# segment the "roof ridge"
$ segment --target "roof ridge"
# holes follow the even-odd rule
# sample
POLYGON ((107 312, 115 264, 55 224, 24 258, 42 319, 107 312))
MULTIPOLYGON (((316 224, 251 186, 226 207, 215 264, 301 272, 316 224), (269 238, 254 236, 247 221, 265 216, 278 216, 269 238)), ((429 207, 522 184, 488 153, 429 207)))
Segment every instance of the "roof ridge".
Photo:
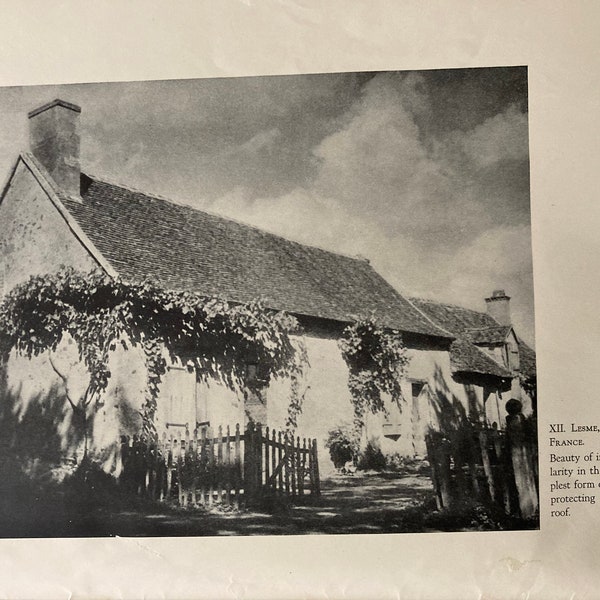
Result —
POLYGON ((502 325, 499 323, 485 311, 469 308, 461 305, 448 302, 442 302, 435 300, 427 298, 410 297, 409 300, 414 301, 422 302, 444 307, 463 310, 472 312, 483 316, 488 317, 494 321, 498 326, 502 325))
POLYGON ((154 193, 150 193, 135 187, 123 184, 86 171, 81 174, 92 180, 146 196, 147 198, 162 201, 174 206, 195 212, 207 214, 211 216, 249 228, 262 234, 266 234, 286 241, 293 244, 318 250, 322 252, 347 258, 371 266, 370 259, 363 257, 325 248, 316 244, 312 244, 300 241, 251 224, 207 209, 199 209, 187 204, 181 203, 162 195, 154 193))
POLYGON ((428 298, 412 296, 409 299, 412 301, 416 301, 428 303, 433 304, 440 306, 444 306, 452 308, 456 308, 470 311, 478 313, 483 315, 487 315, 486 311, 482 311, 465 307, 461 305, 448 302, 443 302, 436 300, 428 298))
POLYGON ((428 315, 416 305, 414 303, 415 298, 404 296, 408 303, 416 309, 423 317, 433 325, 442 331, 448 334, 451 338, 456 339, 457 335, 451 332, 440 324, 435 322, 433 318, 428 315))
POLYGON ((511 325, 503 325, 498 323, 497 325, 482 327, 466 327, 464 332, 468 332, 483 331, 491 329, 496 329, 500 328, 501 329, 505 328, 507 329, 511 329, 514 327, 511 325))

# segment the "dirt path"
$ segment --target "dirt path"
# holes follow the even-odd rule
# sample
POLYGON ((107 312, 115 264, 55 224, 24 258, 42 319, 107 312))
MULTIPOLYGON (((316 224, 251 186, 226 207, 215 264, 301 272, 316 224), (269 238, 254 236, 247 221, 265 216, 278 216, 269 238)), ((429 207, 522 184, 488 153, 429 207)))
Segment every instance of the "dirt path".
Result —
POLYGON ((213 512, 209 514, 190 511, 168 515, 147 515, 142 522, 131 513, 125 521, 118 518, 114 524, 122 535, 277 535, 414 532, 423 530, 419 518, 422 511, 416 507, 431 498, 432 488, 430 479, 422 476, 386 477, 374 474, 349 476, 337 475, 322 481, 322 495, 313 503, 290 507, 276 506, 272 514, 264 512, 225 513, 213 512))
POLYGON ((423 532, 422 518, 425 511, 420 506, 432 498, 432 486, 429 478, 420 475, 390 476, 375 474, 359 474, 352 476, 335 475, 322 481, 322 495, 302 506, 274 505, 271 512, 236 512, 193 510, 158 510, 154 509, 110 511, 106 510, 82 511, 77 514, 44 510, 39 514, 23 514, 21 521, 14 512, 2 528, 2 537, 156 536, 280 535, 319 534, 423 532))

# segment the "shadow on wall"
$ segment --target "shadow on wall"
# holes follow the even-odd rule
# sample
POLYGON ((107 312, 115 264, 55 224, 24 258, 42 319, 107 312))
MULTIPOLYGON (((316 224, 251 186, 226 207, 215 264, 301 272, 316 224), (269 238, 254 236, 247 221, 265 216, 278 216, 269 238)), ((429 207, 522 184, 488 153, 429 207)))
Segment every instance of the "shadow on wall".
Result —
POLYGON ((120 441, 122 436, 131 437, 135 434, 139 435, 142 430, 142 422, 140 412, 130 403, 127 391, 117 384, 113 389, 109 389, 105 395, 102 404, 96 406, 92 414, 92 408, 88 409, 89 454, 93 461, 107 473, 117 476, 121 473, 122 466, 120 452, 120 441))
POLYGON ((33 479, 46 476, 50 469, 60 464, 65 457, 74 457, 83 440, 83 422, 71 409, 60 385, 54 384, 46 392, 37 394, 30 398, 24 399, 21 384, 12 390, 8 386, 4 369, 0 376, 0 462, 3 469, 11 465, 33 479))
POLYGON ((481 412, 474 386, 466 384, 464 388, 466 393, 467 407, 454 393, 449 386, 440 367, 436 365, 433 378, 433 388, 431 392, 431 405, 434 413, 433 428, 444 433, 458 430, 474 422, 480 422, 481 412))
MULTIPOLYGON (((82 460, 84 447, 84 419, 81 413, 73 410, 66 396, 65 384, 53 375, 47 364, 42 361, 23 361, 0 366, 0 461, 12 460, 26 475, 36 478, 42 474, 51 475, 50 470, 59 465, 65 471, 68 464, 73 464, 73 459, 82 460)), ((114 376, 100 403, 87 408, 88 456, 107 473, 118 474, 121 468, 119 451, 121 435, 132 435, 141 431, 141 419, 139 407, 141 395, 135 373, 130 364, 113 360, 111 367, 114 376)), ((85 372, 83 377, 74 367, 77 363, 66 362, 63 371, 68 374, 71 396, 76 402, 85 388, 85 372)))

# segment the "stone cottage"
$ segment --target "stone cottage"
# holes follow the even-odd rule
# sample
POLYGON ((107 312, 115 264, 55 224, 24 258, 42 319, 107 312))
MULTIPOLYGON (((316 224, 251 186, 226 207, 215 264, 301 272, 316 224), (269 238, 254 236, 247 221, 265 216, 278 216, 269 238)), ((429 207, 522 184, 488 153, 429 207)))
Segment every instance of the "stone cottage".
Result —
MULTIPOLYGON (((383 325, 400 331, 411 358, 404 384, 405 407, 390 406, 387 417, 373 416, 367 424, 367 437, 376 439, 388 453, 424 454, 423 436, 427 427, 435 427, 444 419, 457 419, 484 414, 501 425, 502 417, 493 412, 514 390, 516 376, 523 361, 512 355, 524 348, 508 324, 491 319, 460 325, 442 315, 442 305, 405 299, 364 260, 297 243, 250 226, 100 179, 80 171, 79 106, 57 99, 29 113, 30 151, 19 154, 0 197, 0 283, 4 292, 31 276, 56 272, 62 265, 85 271, 96 269, 131 280, 149 277, 165 288, 191 291, 240 303, 261 297, 268 307, 293 314, 302 325, 310 366, 304 386, 304 406, 297 432, 320 440, 322 468, 331 467, 322 445, 329 429, 353 418, 347 383, 348 372, 336 342, 343 328, 359 316, 373 314, 383 325)), ((251 419, 280 429, 286 417, 286 382, 274 382, 259 395, 238 395, 218 384, 204 385, 183 365, 172 364, 164 381, 157 416, 157 429, 178 435, 201 424, 231 425, 251 419)), ((93 443, 98 450, 116 446, 120 434, 135 434, 143 380, 137 359, 123 351, 113 357, 111 385, 93 426, 93 443)), ((15 403, 14 414, 23 415, 51 389, 80 385, 86 376, 73 365, 69 370, 73 383, 59 381, 44 357, 29 362, 14 356, 8 364, 6 386, 15 403)), ((58 431, 67 432, 69 415, 67 410, 53 420, 58 431)), ((247 364, 250 372, 260 373, 260 365, 247 364)))

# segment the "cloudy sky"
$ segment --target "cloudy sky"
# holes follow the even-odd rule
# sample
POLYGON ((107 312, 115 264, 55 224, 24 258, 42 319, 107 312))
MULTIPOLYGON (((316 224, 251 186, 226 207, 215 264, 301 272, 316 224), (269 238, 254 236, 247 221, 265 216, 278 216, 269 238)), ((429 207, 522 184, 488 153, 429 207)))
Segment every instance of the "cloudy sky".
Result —
POLYGON ((532 267, 530 228, 527 98, 526 68, 493 68, 437 71, 364 73, 0 88, 0 172, 7 174, 19 151, 28 148, 26 112, 58 96, 81 106, 82 167, 90 173, 258 226, 296 240, 353 255, 362 255, 401 292, 484 310, 483 298, 502 287, 512 298, 513 320, 522 338, 534 344, 532 267))

